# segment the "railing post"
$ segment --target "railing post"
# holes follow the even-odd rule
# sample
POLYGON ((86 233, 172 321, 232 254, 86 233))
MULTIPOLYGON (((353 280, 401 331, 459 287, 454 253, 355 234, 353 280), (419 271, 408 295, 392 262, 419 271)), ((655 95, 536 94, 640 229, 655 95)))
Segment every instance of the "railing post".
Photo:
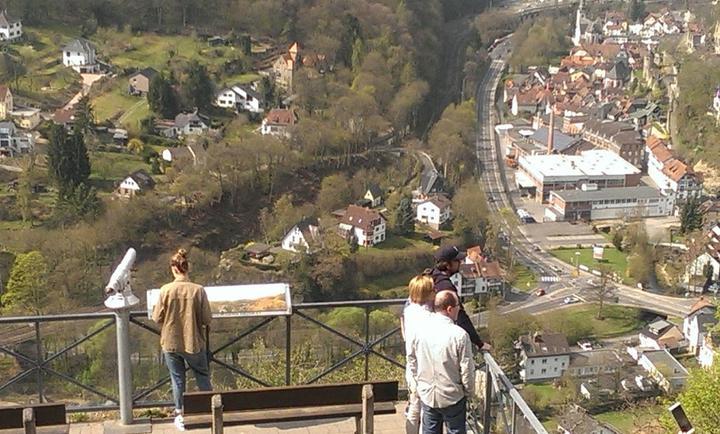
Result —
POLYGON ((365 306, 365 337, 364 360, 365 364, 364 369, 364 380, 368 382, 369 376, 369 359, 370 353, 369 349, 370 341, 370 310, 369 306, 365 306))
POLYGON ((39 403, 44 403, 44 385, 42 375, 42 367, 44 363, 44 358, 42 354, 42 346, 40 328, 40 322, 36 320, 34 323, 35 333, 36 348, 37 366, 37 377, 38 395, 39 403))
POLYGON ((120 409, 121 424, 125 425, 129 425, 133 423, 133 415, 132 411, 133 407, 132 396, 132 379, 129 340, 129 308, 115 309, 116 325, 117 352, 118 372, 119 398, 120 409))
POLYGON ((374 395, 372 385, 367 384, 362 387, 362 434, 374 434, 374 395))
POLYGON ((485 369, 485 385, 483 417, 483 434, 490 434, 491 430, 491 412, 492 390, 492 375, 489 364, 486 362, 485 369))
POLYGON ((285 355, 285 385, 288 386, 291 384, 291 354, 292 350, 291 345, 291 321, 292 315, 288 315, 286 318, 286 327, 285 340, 286 344, 285 355))
POLYGON ((32 408, 23 408, 23 426, 25 434, 36 434, 36 423, 34 409, 32 408))
POLYGON ((221 434, 224 432, 223 421, 223 410, 222 397, 219 393, 212 396, 212 434, 221 434))
POLYGON ((512 400, 511 420, 511 434, 515 434, 517 433, 517 429, 516 414, 517 407, 516 403, 512 400))

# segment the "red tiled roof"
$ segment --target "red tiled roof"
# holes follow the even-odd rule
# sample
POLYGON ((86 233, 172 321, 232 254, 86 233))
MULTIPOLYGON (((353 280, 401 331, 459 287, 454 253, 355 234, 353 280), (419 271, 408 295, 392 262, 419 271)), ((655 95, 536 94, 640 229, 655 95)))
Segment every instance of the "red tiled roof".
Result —
POLYGON ((273 109, 266 115, 265 119, 267 123, 277 124, 282 125, 293 125, 297 122, 297 118, 295 114, 292 110, 286 109, 273 109))
POLYGON ((360 228, 366 232, 372 231, 379 220, 383 218, 379 212, 371 209, 353 205, 349 205, 347 208, 345 213, 340 220, 341 223, 360 228))
POLYGON ((706 307, 715 307, 715 305, 710 301, 704 297, 701 296, 699 300, 691 307, 688 316, 691 315, 697 311, 706 307))

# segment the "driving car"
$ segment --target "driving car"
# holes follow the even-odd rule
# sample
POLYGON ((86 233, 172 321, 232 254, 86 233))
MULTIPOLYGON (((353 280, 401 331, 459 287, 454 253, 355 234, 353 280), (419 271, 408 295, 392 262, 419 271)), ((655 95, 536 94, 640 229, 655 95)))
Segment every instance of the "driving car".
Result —
POLYGON ((538 296, 542 296, 546 294, 546 291, 542 288, 538 288, 536 291, 536 295, 538 296))

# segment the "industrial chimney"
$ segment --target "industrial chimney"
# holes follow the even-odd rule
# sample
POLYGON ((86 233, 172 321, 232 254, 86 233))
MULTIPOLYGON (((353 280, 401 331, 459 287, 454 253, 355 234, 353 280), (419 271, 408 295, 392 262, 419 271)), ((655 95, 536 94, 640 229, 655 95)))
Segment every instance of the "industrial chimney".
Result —
POLYGON ((550 155, 553 153, 554 145, 553 147, 554 141, 554 125, 555 123, 554 108, 551 108, 550 115, 548 130, 547 139, 547 154, 550 155))

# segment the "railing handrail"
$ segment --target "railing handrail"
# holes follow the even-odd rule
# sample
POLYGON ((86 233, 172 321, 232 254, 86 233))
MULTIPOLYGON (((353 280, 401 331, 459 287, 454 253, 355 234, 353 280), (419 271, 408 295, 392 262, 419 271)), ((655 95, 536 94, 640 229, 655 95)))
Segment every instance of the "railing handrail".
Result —
MULTIPOLYGON (((19 316, 0 316, 0 324, 28 323, 61 321, 84 320, 114 318, 115 313, 105 308, 99 308, 100 310, 96 312, 61 314, 27 315, 19 316)), ((358 300, 337 301, 329 302, 309 302, 293 304, 292 307, 293 311, 299 310, 332 308, 345 307, 381 307, 406 304, 407 299, 401 299, 358 300)), ((147 317, 147 310, 135 310, 130 313, 130 317, 147 317)))
MULTIPOLYGON (((489 353, 482 353, 489 372, 493 379, 497 379, 501 384, 505 391, 506 390, 514 404, 520 411, 523 417, 538 434, 548 434, 545 428, 514 386, 510 381, 494 359, 489 353)), ((492 380, 488 377, 488 383, 492 380)), ((485 387, 491 387, 489 384, 485 387)))

